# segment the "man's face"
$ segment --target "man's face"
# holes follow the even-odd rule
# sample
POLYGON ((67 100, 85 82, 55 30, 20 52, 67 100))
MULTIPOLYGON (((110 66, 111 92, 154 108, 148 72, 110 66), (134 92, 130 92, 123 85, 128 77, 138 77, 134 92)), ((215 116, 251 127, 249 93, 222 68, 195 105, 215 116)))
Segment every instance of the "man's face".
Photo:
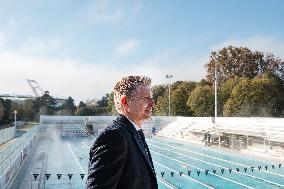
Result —
POLYGON ((147 119, 149 119, 152 113, 152 109, 154 105, 154 102, 151 96, 151 92, 150 87, 149 85, 142 85, 138 87, 137 91, 133 94, 133 98, 128 100, 128 111, 135 120, 140 121, 147 119))

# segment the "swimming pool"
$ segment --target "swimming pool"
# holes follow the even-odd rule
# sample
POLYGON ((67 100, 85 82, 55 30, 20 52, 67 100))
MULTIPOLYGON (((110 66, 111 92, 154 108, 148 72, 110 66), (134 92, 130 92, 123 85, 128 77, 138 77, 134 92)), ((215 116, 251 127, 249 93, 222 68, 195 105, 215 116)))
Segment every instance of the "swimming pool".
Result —
MULTIPOLYGON (((231 153, 224 152, 207 147, 160 138, 155 137, 147 140, 148 141, 155 164, 157 175, 171 185, 172 188, 247 188, 284 188, 284 171, 281 163, 279 169, 279 164, 266 161, 261 161, 231 153)), ((165 186, 161 184, 161 188, 169 188, 169 186, 165 186)))
MULTIPOLYGON (((271 162, 258 160, 227 152, 220 151, 206 146, 197 145, 170 139, 155 136, 151 138, 147 138, 147 142, 149 146, 152 155, 160 189, 173 188, 227 188, 233 189, 242 188, 261 188, 265 189, 276 188, 284 188, 284 170, 282 165, 276 162, 271 162)), ((59 137, 53 137, 53 140, 46 140, 48 143, 48 156, 46 173, 51 174, 48 180, 46 178, 44 184, 46 189, 57 188, 85 188, 85 176, 82 180, 82 174, 87 174, 89 148, 93 144, 94 138, 67 138, 63 139, 59 137)))

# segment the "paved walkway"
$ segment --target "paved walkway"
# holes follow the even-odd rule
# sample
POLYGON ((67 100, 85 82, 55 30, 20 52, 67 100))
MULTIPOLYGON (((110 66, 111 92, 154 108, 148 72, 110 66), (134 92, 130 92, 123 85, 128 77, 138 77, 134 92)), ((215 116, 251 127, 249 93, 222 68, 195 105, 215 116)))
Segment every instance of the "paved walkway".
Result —
POLYGON ((39 132, 38 140, 34 145, 32 150, 25 161, 14 180, 10 186, 9 189, 35 189, 42 188, 43 184, 43 173, 45 172, 47 163, 46 164, 47 160, 48 147, 44 141, 45 138, 47 137, 48 133, 42 130, 42 127, 39 132), (32 173, 39 174, 39 175, 36 182, 33 177, 32 173))

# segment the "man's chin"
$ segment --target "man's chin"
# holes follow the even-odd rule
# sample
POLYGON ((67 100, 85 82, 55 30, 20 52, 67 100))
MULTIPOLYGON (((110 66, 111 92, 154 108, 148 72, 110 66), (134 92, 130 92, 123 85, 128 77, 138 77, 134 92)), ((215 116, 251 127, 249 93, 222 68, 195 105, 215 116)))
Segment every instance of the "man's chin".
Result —
POLYGON ((149 114, 144 114, 142 117, 143 120, 147 120, 151 118, 151 113, 147 113, 149 114))

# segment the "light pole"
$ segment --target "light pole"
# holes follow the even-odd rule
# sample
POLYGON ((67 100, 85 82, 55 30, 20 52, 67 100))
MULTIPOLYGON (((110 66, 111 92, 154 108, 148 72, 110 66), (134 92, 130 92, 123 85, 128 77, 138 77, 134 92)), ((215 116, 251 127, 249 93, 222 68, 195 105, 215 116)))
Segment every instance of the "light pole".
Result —
POLYGON ((170 109, 171 111, 170 106, 170 93, 171 81, 171 77, 172 79, 173 75, 168 74, 167 73, 166 78, 169 79, 169 93, 168 97, 169 99, 169 103, 168 108, 169 106, 168 115, 169 117, 171 112, 170 109))
MULTIPOLYGON (((215 61, 214 70, 214 85, 215 101, 215 110, 214 125, 214 130, 216 133, 216 119, 218 114, 217 113, 217 64, 215 61)), ((220 135, 220 134, 219 132, 218 141, 219 139, 219 144, 218 144, 220 148, 221 143, 220 145, 221 140, 220 135)))
POLYGON ((216 123, 217 113, 217 66, 216 61, 214 66, 215 66, 214 72, 215 70, 214 77, 214 86, 215 90, 214 88, 215 96, 215 116, 214 123, 216 123))
POLYGON ((14 117, 15 121, 14 119, 15 125, 15 126, 13 130, 13 136, 16 136, 16 130, 17 122, 16 124, 17 116, 17 112, 15 109, 14 113, 14 117))
POLYGON ((15 120, 15 128, 16 126, 16 121, 17 115, 17 111, 15 109, 14 114, 16 115, 14 116, 15 120))

